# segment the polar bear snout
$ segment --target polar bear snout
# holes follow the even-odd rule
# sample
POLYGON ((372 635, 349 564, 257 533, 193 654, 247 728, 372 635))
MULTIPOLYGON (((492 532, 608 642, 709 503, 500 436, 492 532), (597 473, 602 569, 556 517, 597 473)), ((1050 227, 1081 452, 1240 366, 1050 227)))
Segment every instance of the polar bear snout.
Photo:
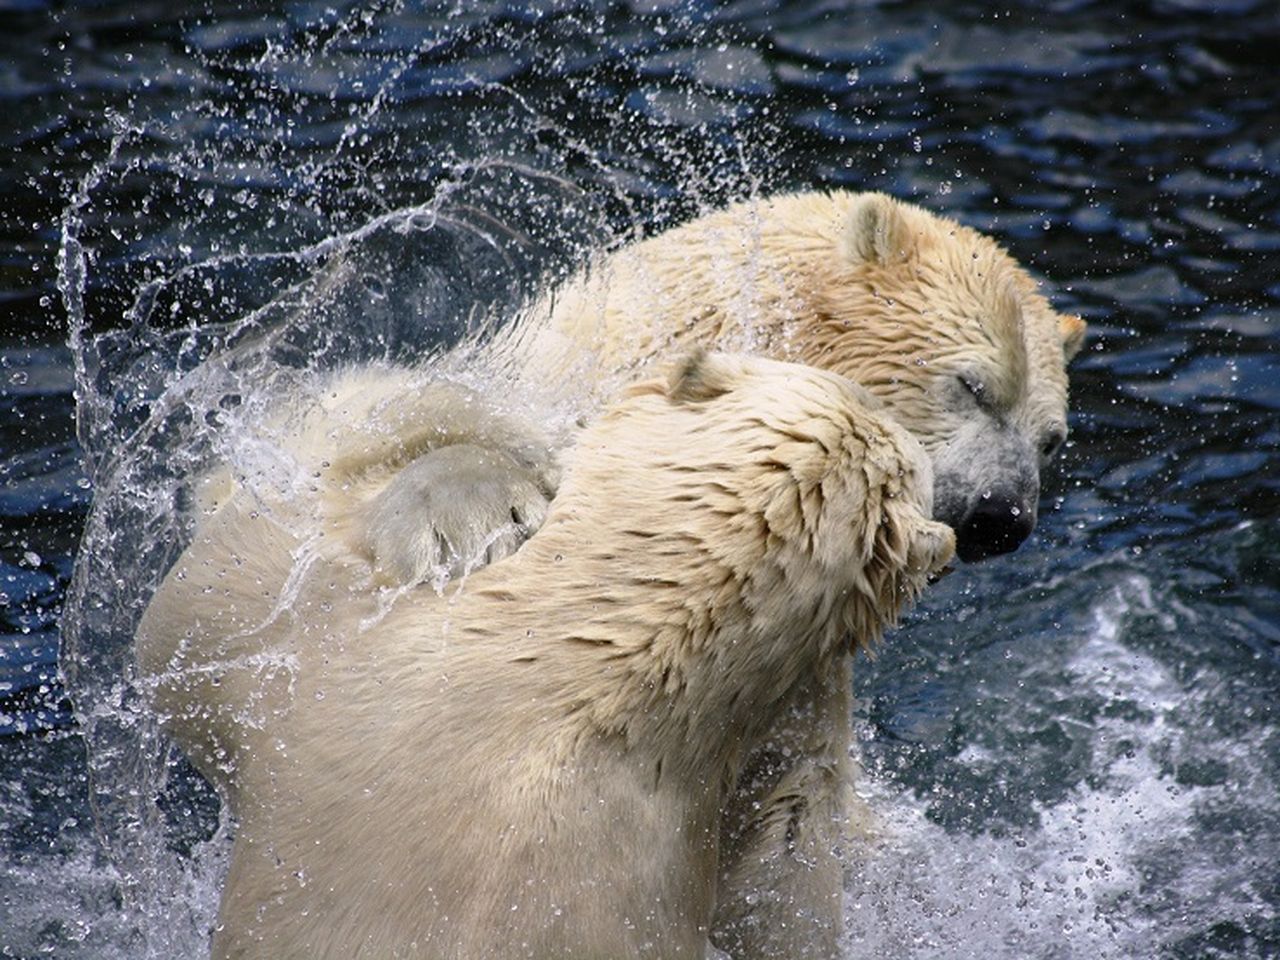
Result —
POLYGON ((1015 550, 1031 534, 1036 522, 1036 501, 1010 490, 989 491, 979 498, 957 528, 957 553, 966 562, 974 562, 1015 550))
POLYGON ((956 534, 958 556, 965 562, 975 562, 1016 550, 1035 528, 1041 476, 1035 450, 1023 429, 1013 425, 979 421, 963 424, 933 456, 935 476, 933 518, 951 526, 956 534))

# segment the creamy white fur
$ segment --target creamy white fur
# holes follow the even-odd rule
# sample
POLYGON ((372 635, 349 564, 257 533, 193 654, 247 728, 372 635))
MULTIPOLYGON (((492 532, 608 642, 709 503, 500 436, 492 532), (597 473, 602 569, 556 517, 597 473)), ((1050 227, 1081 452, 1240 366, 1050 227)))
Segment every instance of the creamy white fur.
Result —
MULTIPOLYGON (((1080 318, 1056 314, 1026 272, 992 240, 958 223, 879 194, 799 193, 742 203, 607 255, 529 309, 525 317, 467 356, 467 362, 514 383, 533 385, 589 411, 646 370, 654 358, 687 346, 744 350, 837 371, 867 388, 925 446, 934 466, 935 516, 959 529, 994 489, 1009 492, 1028 521, 1034 524, 1041 469, 1066 435, 1067 360, 1080 348, 1086 328, 1080 318), (981 403, 964 382, 982 385, 981 403)), ((844 823, 867 819, 850 805, 850 678, 843 662, 763 736, 726 820, 726 883, 722 886, 716 937, 736 958, 837 956, 841 927, 841 866, 835 853, 844 823)), ((476 498, 437 469, 432 505, 398 496, 393 509, 417 517, 427 532, 443 526, 489 530, 507 521, 503 498, 476 498)), ((473 541, 460 552, 482 559, 502 552, 473 541)), ((397 544, 373 540, 367 545, 374 555, 396 557, 397 544)))
MULTIPOLYGON (((922 448, 863 391, 834 374, 758 359, 711 354, 631 389, 578 438, 545 524, 513 555, 487 566, 442 596, 426 586, 405 592, 381 619, 369 581, 377 561, 358 554, 361 523, 387 482, 382 452, 415 449, 415 419, 384 417, 375 443, 367 430, 318 430, 312 413, 281 412, 277 436, 300 456, 320 456, 322 478, 309 489, 279 496, 228 485, 208 498, 209 515, 152 600, 138 632, 138 659, 166 728, 232 803, 238 827, 214 948, 218 957, 658 958, 705 957, 722 874, 720 842, 743 827, 725 818, 753 744, 835 678, 842 683, 851 643, 868 644, 952 553, 952 532, 930 519, 931 469, 922 448)), ((334 381, 331 410, 369 401, 359 376, 334 381)), ((763 827, 794 841, 802 819, 763 827)))
MULTIPOLYGON (((1015 491, 1034 519, 1039 473, 1054 440, 1066 437, 1066 362, 1081 347, 1085 325, 1076 317, 1058 316, 1031 280, 992 240, 946 219, 878 194, 805 193, 740 204, 602 257, 492 339, 463 347, 427 372, 429 381, 444 365, 493 385, 476 395, 436 381, 423 388, 424 372, 395 368, 355 371, 342 378, 332 396, 292 416, 306 418, 305 430, 283 424, 273 442, 313 457, 317 485, 339 491, 324 518, 326 536, 306 541, 281 562, 290 564, 289 590, 318 556, 369 570, 368 586, 439 582, 507 555, 537 526, 558 480, 556 458, 569 436, 563 432, 546 435, 497 403, 510 390, 588 415, 644 373, 656 357, 694 346, 740 349, 829 369, 855 379, 884 404, 885 411, 920 440, 934 465, 934 516, 956 526, 997 485, 1015 491), (359 435, 350 464, 325 459, 359 435), (981 382, 985 400, 980 405, 959 379, 981 382)), ((850 670, 846 659, 806 687, 796 687, 793 700, 750 746, 743 779, 725 807, 715 941, 741 960, 764 957, 836 957, 841 929, 841 862, 835 852, 850 821, 855 829, 867 818, 851 802, 850 670)), ((221 471, 213 484, 225 498, 236 486, 257 496, 234 509, 263 509, 260 478, 221 471)), ((307 525, 282 501, 267 510, 291 531, 307 525)), ((223 613, 243 617, 245 625, 279 610, 223 613)))

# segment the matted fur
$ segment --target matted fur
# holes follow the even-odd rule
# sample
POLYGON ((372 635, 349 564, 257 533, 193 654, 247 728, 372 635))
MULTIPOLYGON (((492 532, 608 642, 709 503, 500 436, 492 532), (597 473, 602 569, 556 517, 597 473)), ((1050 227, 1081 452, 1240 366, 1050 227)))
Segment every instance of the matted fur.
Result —
MULTIPOLYGON (((883 194, 799 193, 739 204, 601 257, 488 341, 466 345, 446 360, 497 383, 477 404, 421 389, 422 371, 382 368, 340 376, 306 444, 328 450, 327 436, 365 430, 361 415, 376 424, 400 402, 420 441, 368 449, 357 469, 325 471, 322 482, 355 491, 333 520, 338 534, 302 550, 294 574, 322 548, 373 567, 373 580, 386 586, 441 579, 506 555, 538 524, 556 482, 555 454, 567 444, 565 435, 547 437, 494 408, 493 400, 507 385, 545 391, 589 413, 627 384, 646 374, 655 358, 693 346, 751 351, 833 370, 861 383, 924 445, 934 468, 934 517, 958 527, 993 488, 1016 495, 1027 530, 1034 521, 1041 469, 1066 437, 1066 362, 1083 344, 1084 322, 1055 313, 1025 271, 989 237, 883 194), (376 411, 362 406, 365 396, 377 397, 376 411), (500 436, 485 437, 492 419, 500 436)), ((842 929, 840 848, 845 827, 866 821, 851 797, 850 667, 842 658, 828 677, 796 690, 777 725, 757 738, 749 772, 728 805, 716 937, 739 960, 767 957, 834 958, 842 929)), ((819 501, 812 491, 773 516, 781 530, 819 501)))
MULTIPOLYGON (((797 193, 741 203, 604 256, 532 308, 523 322, 506 330, 482 358, 523 377, 582 390, 588 407, 641 373, 655 356, 684 345, 748 351, 834 370, 865 386, 925 447, 934 465, 934 516, 962 532, 997 492, 1028 532, 1036 523, 1041 471, 1067 438, 1067 362, 1082 346, 1086 326, 1080 318, 1056 313, 1026 271, 993 240, 965 226, 878 193, 797 193)), ((769 957, 836 958, 842 929, 840 864, 834 852, 849 821, 866 822, 850 795, 850 679, 844 663, 841 677, 808 692, 819 704, 799 699, 781 726, 762 737, 755 781, 744 782, 733 806, 755 818, 730 838, 728 879, 722 890, 717 941, 738 960, 769 957)))
MULTIPOLYGON (((364 631, 373 603, 366 566, 347 555, 315 558, 286 609, 277 602, 307 543, 257 501, 233 495, 208 517, 153 599, 138 632, 138 657, 167 730, 229 798, 239 823, 213 949, 217 957, 611 958, 699 958, 706 956, 720 873, 721 820, 750 745, 804 691, 838 671, 850 643, 869 643, 952 554, 952 532, 929 519, 930 465, 915 439, 875 411, 876 401, 835 374, 763 360, 714 355, 684 362, 666 379, 640 383, 587 429, 576 446, 545 524, 516 554, 482 569, 445 596, 420 586, 364 631)), ((324 483, 310 491, 318 517, 340 514, 348 493, 324 483)), ((357 456, 364 435, 350 432, 330 454, 357 456)), ((281 416, 303 432, 308 419, 281 416)))

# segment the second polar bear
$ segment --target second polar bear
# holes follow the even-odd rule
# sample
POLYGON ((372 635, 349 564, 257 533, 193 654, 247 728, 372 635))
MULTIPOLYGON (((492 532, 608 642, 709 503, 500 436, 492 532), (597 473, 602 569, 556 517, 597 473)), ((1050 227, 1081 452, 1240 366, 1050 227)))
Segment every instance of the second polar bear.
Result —
MULTIPOLYGON (((213 509, 158 591, 138 631, 138 659, 166 728, 231 801, 239 826, 213 947, 217 957, 660 958, 708 957, 726 805, 742 774, 745 751, 817 678, 836 672, 854 646, 870 642, 953 553, 951 529, 931 520, 931 468, 922 448, 860 389, 834 374, 760 359, 701 354, 678 366, 669 379, 639 383, 580 436, 542 528, 513 555, 480 570, 445 597, 424 586, 403 595, 387 615, 361 630, 374 605, 364 565, 313 542, 294 521, 319 515, 320 534, 347 535, 348 485, 323 481, 292 499, 256 503, 242 490, 213 509), (320 551, 287 605, 279 601, 308 550, 320 551)), ((304 417, 286 437, 327 469, 368 456, 365 434, 332 435, 320 449, 304 417)))

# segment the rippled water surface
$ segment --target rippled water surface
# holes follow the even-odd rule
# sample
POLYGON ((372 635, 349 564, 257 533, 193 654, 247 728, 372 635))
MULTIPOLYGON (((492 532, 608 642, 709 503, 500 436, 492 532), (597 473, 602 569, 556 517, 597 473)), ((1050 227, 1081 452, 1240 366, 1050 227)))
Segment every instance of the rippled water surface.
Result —
POLYGON ((874 847, 850 866, 848 957, 1270 957, 1280 955, 1280 351, 1280 87, 1275 70, 1280 14, 1271 2, 768 3, 458 4, 87 3, 55 8, 36 0, 0 0, 0 143, 0 747, 0 957, 198 957, 204 952, 226 840, 216 796, 158 741, 127 680, 131 629, 182 535, 174 506, 179 474, 218 450, 211 414, 266 383, 356 359, 415 357, 506 311, 597 248, 671 225, 734 198, 798 187, 880 188, 989 231, 1056 288, 1056 302, 1089 318, 1092 338, 1072 369, 1073 436, 1047 484, 1038 533, 1014 555, 962 570, 943 581, 857 677, 867 791, 883 819, 874 847))

